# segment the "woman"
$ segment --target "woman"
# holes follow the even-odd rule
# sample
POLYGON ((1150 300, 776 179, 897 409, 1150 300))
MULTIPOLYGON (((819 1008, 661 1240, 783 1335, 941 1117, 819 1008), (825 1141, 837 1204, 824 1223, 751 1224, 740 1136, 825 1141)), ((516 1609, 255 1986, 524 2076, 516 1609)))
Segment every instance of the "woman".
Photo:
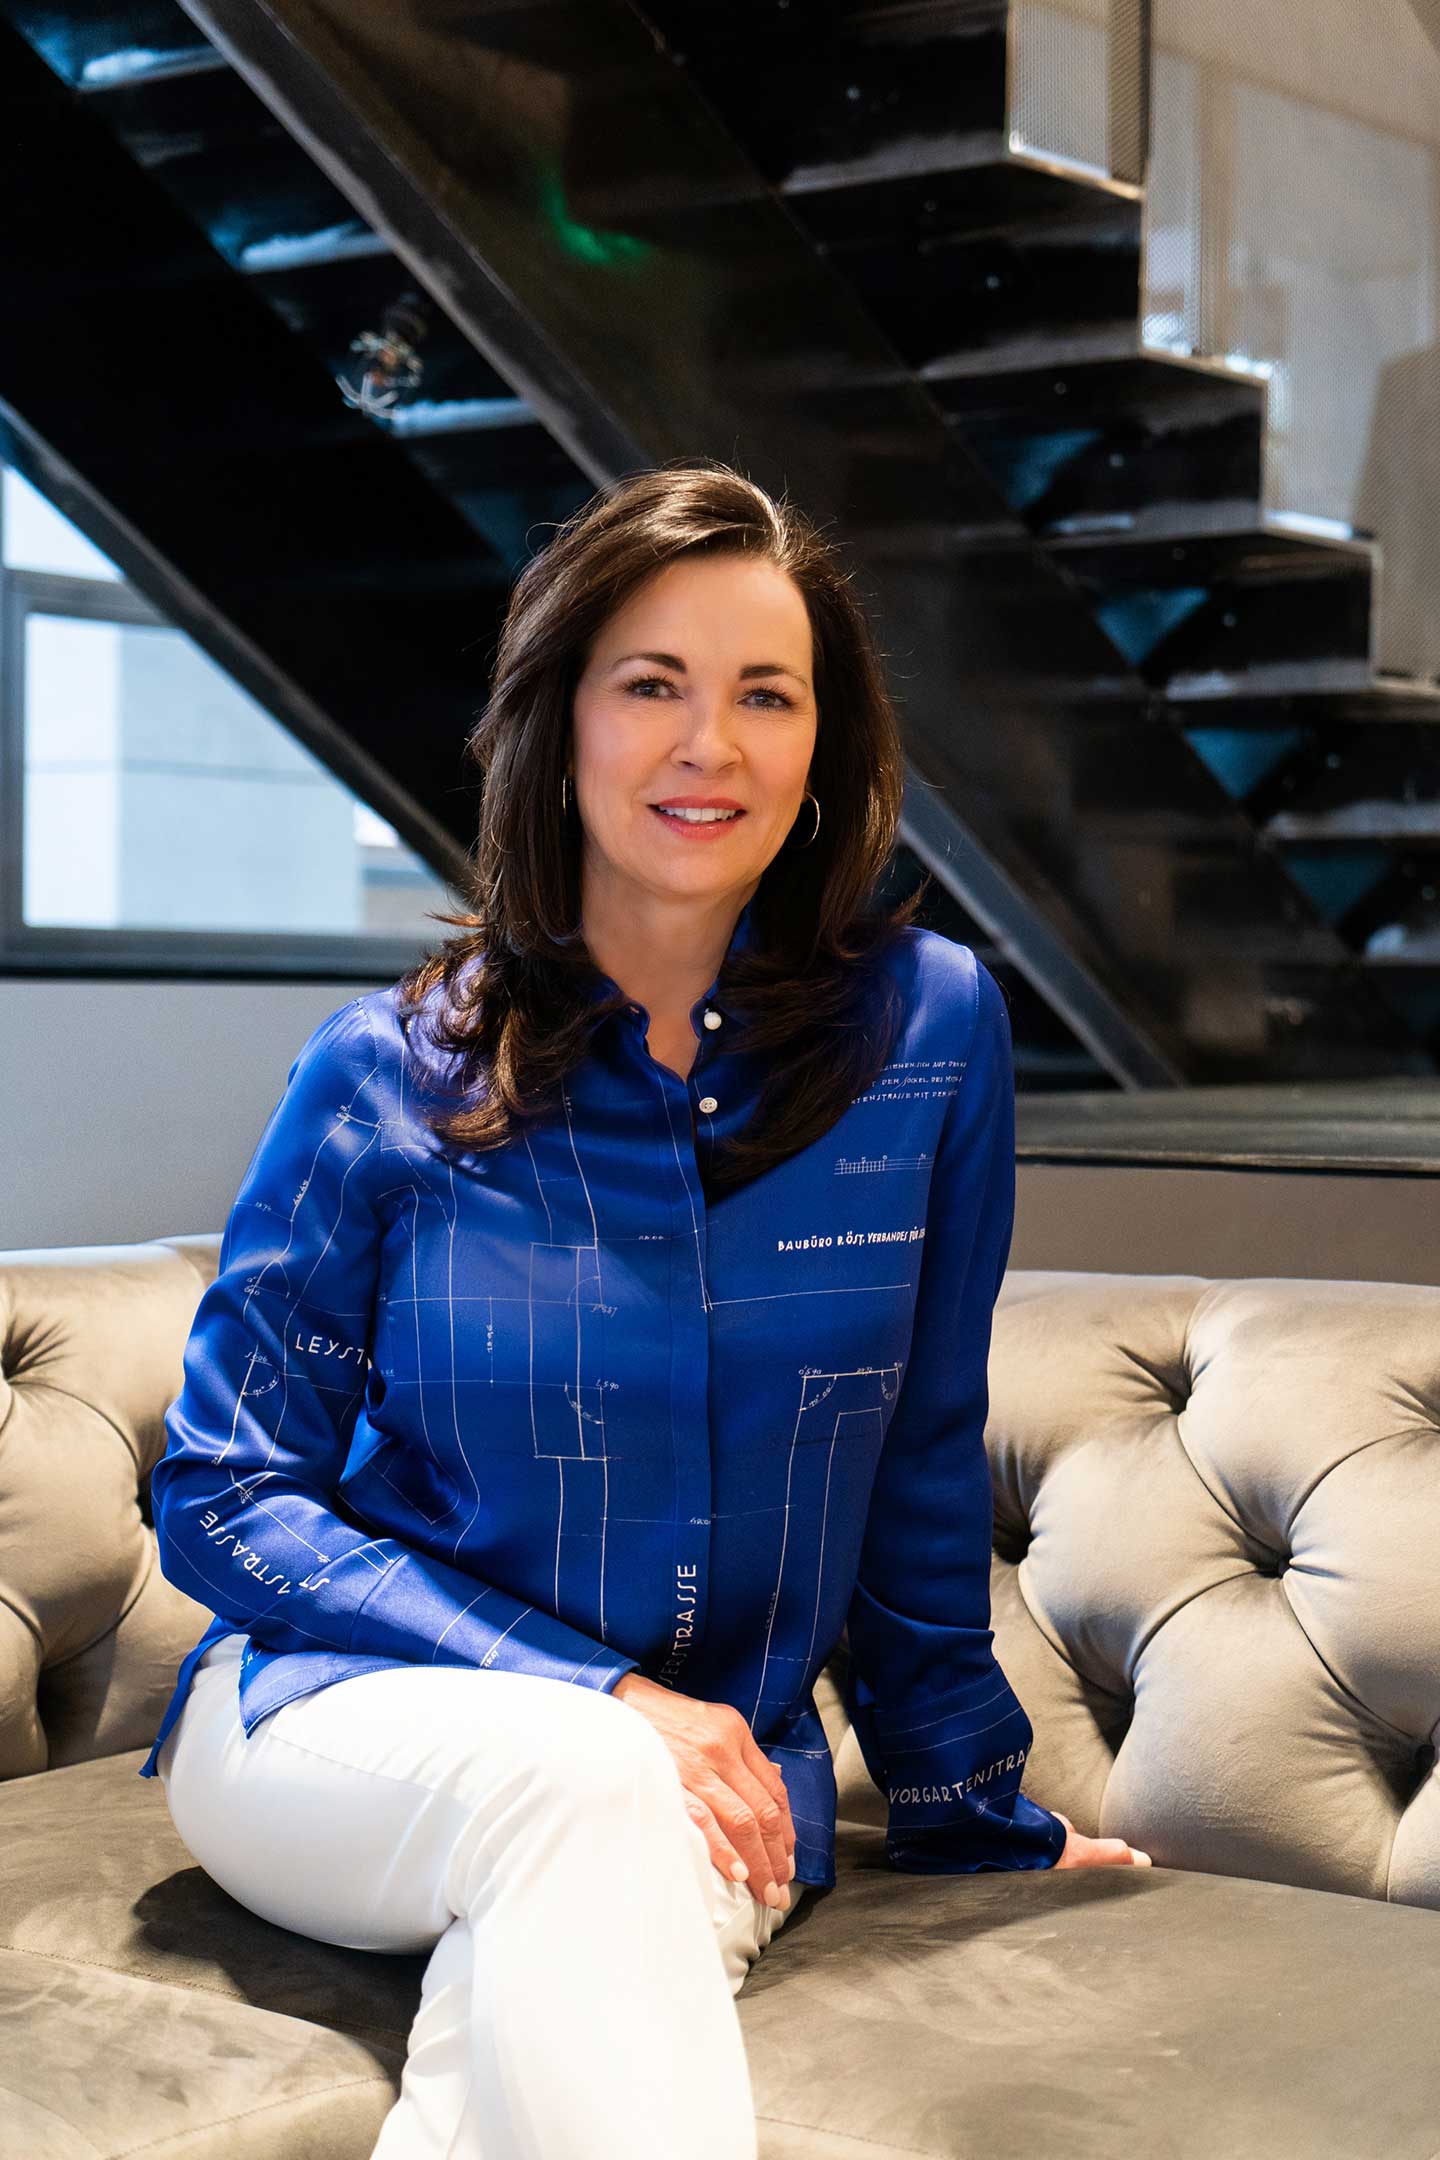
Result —
POLYGON ((848 1709, 889 1810, 890 1862, 923 1873, 1145 1861, 1118 1838, 1088 1840, 1019 1791, 1032 1728, 992 1656, 985 1360, 1013 1214, 1013 1087, 1004 997, 968 949, 865 907, 894 844, 902 780, 897 729, 865 620, 833 555, 801 517, 725 466, 705 461, 634 475, 578 512, 517 580, 473 753, 486 774, 470 914, 415 971, 332 1012, 303 1046, 242 1183, 192 1332, 151 1495, 165 1573, 217 1615, 184 1664, 151 1758, 186 1846, 227 1892, 277 1924, 352 1947, 432 1953, 381 2160, 753 2156, 753 2107, 733 1995, 802 1890, 833 1884, 834 1776, 812 1684, 845 1633, 848 1709))

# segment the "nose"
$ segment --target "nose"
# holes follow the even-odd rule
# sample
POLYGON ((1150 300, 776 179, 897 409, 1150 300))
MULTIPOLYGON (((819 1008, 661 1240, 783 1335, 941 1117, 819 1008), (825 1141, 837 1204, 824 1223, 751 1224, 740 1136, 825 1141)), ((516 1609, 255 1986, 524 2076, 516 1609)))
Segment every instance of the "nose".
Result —
POLYGON ((683 723, 677 735, 674 754, 680 762, 720 769, 734 762, 736 752, 731 711, 723 697, 710 700, 698 697, 686 709, 683 723))

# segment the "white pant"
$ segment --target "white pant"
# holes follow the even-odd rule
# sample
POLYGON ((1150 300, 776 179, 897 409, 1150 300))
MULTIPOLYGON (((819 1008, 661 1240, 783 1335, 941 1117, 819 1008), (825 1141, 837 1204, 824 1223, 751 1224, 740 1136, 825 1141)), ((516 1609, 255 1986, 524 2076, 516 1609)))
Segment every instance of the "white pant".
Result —
POLYGON ((272 1923, 331 1943, 394 1954, 430 1949, 398 2100, 384 2122, 371 2160, 675 2160, 755 2160, 754 2100, 733 1997, 783 1917, 713 1865, 703 1833, 687 1812, 675 1758, 643 1715, 609 1693, 535 1676, 435 1664, 357 1675, 290 1701, 243 1735, 236 1687, 243 1635, 230 1634, 207 1650, 157 1764, 177 1833, 201 1867, 233 1898, 272 1923))

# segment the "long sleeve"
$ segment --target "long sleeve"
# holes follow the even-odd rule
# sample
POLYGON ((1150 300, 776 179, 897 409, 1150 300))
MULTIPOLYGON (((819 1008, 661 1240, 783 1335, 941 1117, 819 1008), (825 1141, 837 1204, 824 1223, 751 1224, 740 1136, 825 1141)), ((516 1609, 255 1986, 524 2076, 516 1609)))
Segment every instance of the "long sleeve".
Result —
POLYGON ((983 1435, 988 1409, 987 1368, 993 1309, 1008 1258, 1014 1215, 1014 1103, 1011 1034, 1003 992, 976 960, 968 1057, 936 1149, 910 1355, 873 1488, 856 1583, 847 1615, 847 1705, 868 1770, 888 1802, 887 1858, 897 1869, 927 1873, 1029 1869, 1053 1866, 1065 1846, 1066 1826, 1019 1791, 1033 1727, 995 1659, 989 1609, 994 1499, 983 1435))
POLYGON ((152 1476, 152 1507, 163 1571, 170 1580, 268 1650, 334 1649, 365 1655, 520 1671, 608 1690, 636 1663, 546 1612, 391 1537, 372 1537, 334 1505, 354 1430, 372 1384, 383 1399, 384 1381, 371 1365, 370 1345, 385 1226, 376 1204, 384 1184, 381 1139, 395 1106, 363 1000, 356 998, 330 1015, 303 1044, 246 1171, 223 1235, 217 1275, 200 1299, 184 1355, 182 1390, 166 1413, 167 1449, 152 1476))

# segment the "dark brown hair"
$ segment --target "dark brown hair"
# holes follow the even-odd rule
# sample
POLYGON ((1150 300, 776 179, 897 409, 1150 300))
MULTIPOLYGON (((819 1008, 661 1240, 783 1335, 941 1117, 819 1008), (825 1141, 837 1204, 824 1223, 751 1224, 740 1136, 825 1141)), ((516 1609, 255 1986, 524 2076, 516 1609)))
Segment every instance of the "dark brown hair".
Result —
MULTIPOLYGON (((459 1054, 460 1105, 429 1116, 430 1128, 449 1145, 482 1151, 502 1145, 522 1122, 557 1105, 564 1076, 585 1056, 591 1031, 625 1003, 624 995, 596 998, 601 979, 579 929, 581 828, 573 799, 563 815, 561 785, 569 763, 572 694, 600 628, 652 576, 681 557, 747 554, 784 570, 803 596, 813 635, 817 734, 809 784, 823 812, 813 846, 785 841, 753 893, 751 944, 729 956, 720 978, 744 1023, 722 1048, 774 1052, 760 1100, 747 1128, 716 1149, 706 1180, 715 1191, 748 1180, 822 1136, 883 1069, 900 1019, 897 994, 878 956, 911 922, 925 886, 884 914, 871 901, 894 846, 903 786, 900 733, 868 622, 832 547, 802 514, 718 460, 685 460, 626 476, 574 512, 516 579, 500 632, 491 695, 464 748, 484 773, 479 828, 465 898, 471 912, 435 916, 461 929, 400 978, 401 1013, 410 1017, 433 990, 442 992, 423 1024, 432 1045, 459 1054)), ((796 824, 807 835, 814 812, 806 802, 796 824)))

